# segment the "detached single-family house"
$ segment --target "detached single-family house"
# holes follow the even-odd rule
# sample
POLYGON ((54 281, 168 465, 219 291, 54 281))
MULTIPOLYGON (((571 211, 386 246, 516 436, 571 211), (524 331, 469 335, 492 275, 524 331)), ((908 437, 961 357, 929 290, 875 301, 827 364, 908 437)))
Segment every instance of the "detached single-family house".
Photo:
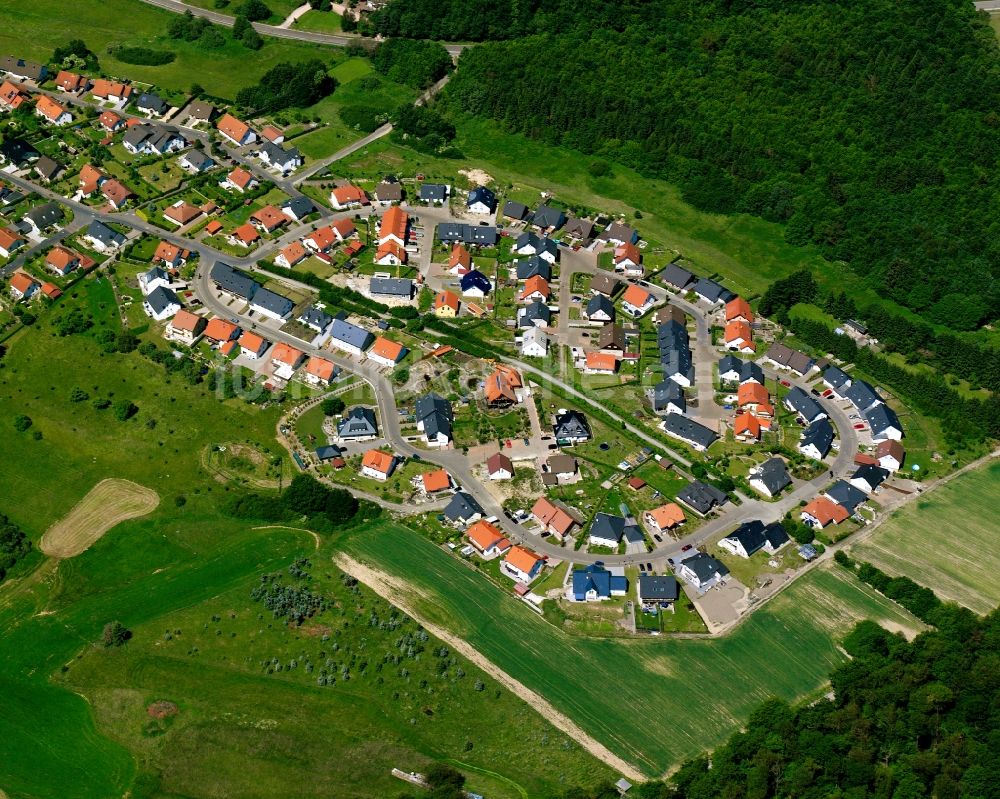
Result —
POLYGON ((243 332, 238 341, 241 351, 241 355, 251 360, 256 360, 260 358, 271 344, 268 341, 257 334, 247 331, 243 332))
POLYGON ((806 427, 801 436, 797 446, 798 450, 803 454, 816 460, 822 460, 829 453, 834 437, 834 430, 828 419, 824 417, 817 420, 806 427))
POLYGON ((718 438, 718 434, 709 428, 692 420, 681 414, 671 413, 665 417, 660 426, 668 436, 685 442, 695 450, 701 452, 709 448, 718 438))
POLYGON ((643 514, 643 521, 651 534, 661 534, 674 530, 687 520, 681 507, 676 503, 670 502, 648 511, 643 514))
POLYGON ((178 160, 178 164, 187 171, 194 174, 201 174, 213 168, 216 164, 213 158, 196 148, 194 148, 181 155, 178 160))
POLYGON ((133 88, 129 85, 104 79, 95 79, 91 87, 91 92, 92 96, 101 102, 113 104, 116 108, 121 109, 128 103, 132 96, 133 88))
POLYGON ((443 514, 452 524, 466 526, 485 516, 482 506, 471 495, 463 491, 458 491, 452 497, 449 503, 442 512, 443 514))
POLYGON ((544 532, 548 532, 561 541, 566 537, 577 522, 564 510, 545 497, 541 497, 537 500, 532 509, 531 514, 541 526, 544 532))
POLYGON ((178 310, 166 327, 165 338, 189 346, 193 346, 201 336, 206 326, 206 321, 203 317, 184 310, 178 310))
POLYGON ((600 240, 616 246, 628 243, 637 244, 639 240, 638 232, 631 227, 619 221, 614 221, 603 231, 599 237, 600 240))
POLYGON ((156 321, 162 321, 171 317, 181 309, 180 300, 172 290, 163 286, 159 286, 149 293, 144 299, 143 306, 145 313, 156 321))
POLYGON ((215 345, 221 345, 234 341, 239 338, 241 331, 237 324, 221 318, 215 317, 208 322, 204 332, 204 336, 206 340, 215 345))
POLYGON ((461 277, 460 282, 460 287, 463 295, 478 298, 483 298, 488 295, 492 287, 491 281, 480 271, 473 269, 461 277))
POLYGON ((511 548, 511 544, 499 528, 484 519, 476 522, 467 530, 466 535, 473 547, 486 559, 491 559, 503 554, 511 548))
POLYGON ((279 254, 275 259, 275 264, 287 268, 292 268, 312 255, 300 241, 293 241, 282 249, 279 254))
POLYGON ((538 207, 532 214, 531 224, 543 231, 553 231, 558 229, 564 225, 566 220, 566 216, 564 212, 559 209, 543 204, 538 207))
POLYGON ((517 221, 521 221, 525 219, 528 214, 528 207, 520 202, 511 200, 507 200, 503 206, 502 213, 504 217, 517 221))
POLYGON ((219 133, 228 141, 234 145, 240 147, 254 143, 257 139, 256 133, 245 123, 226 112, 218 121, 216 126, 219 133))
POLYGON ((19 87, 9 81, 4 81, 0 87, 0 107, 12 110, 19 108, 21 105, 30 100, 30 95, 21 90, 19 87))
POLYGON ((748 482, 753 489, 770 498, 777 496, 782 490, 791 484, 791 478, 788 472, 784 461, 776 457, 772 457, 750 471, 748 482))
POLYGON ((41 95, 36 103, 36 108, 35 113, 46 120, 51 124, 58 126, 70 124, 73 120, 73 116, 61 105, 47 95, 41 95))
POLYGON ((153 263, 161 263, 171 268, 179 268, 185 263, 190 254, 187 250, 181 248, 165 240, 161 240, 158 245, 153 257, 153 263))
MULTIPOLYGON (((283 202, 280 208, 281 212, 292 221, 302 221, 316 210, 313 201, 305 195, 300 195, 283 202)), ((354 226, 349 220, 344 220, 349 224, 352 230, 354 226)))
POLYGON ((227 177, 219 183, 221 188, 235 190, 244 193, 257 187, 259 182, 252 173, 242 167, 237 167, 228 173, 227 177))
POLYGON ((378 240, 379 246, 391 242, 402 248, 406 245, 408 236, 409 218, 406 212, 399 206, 392 206, 385 213, 380 222, 378 240))
POLYGON ((444 203, 447 199, 450 193, 450 186, 444 184, 422 183, 418 191, 418 198, 422 201, 438 204, 444 203))
POLYGON ((183 200, 178 200, 163 211, 164 218, 171 223, 179 227, 183 227, 189 225, 203 215, 203 211, 198 207, 191 204, 183 200))
POLYGON ((712 305, 716 305, 736 296, 725 289, 717 282, 706 278, 701 278, 694 283, 690 290, 700 299, 712 305))
POLYGON ((452 488, 452 484, 451 477, 445 469, 438 469, 423 473, 420 478, 420 485, 425 494, 435 494, 452 488))
POLYGON ((12 165, 19 169, 27 167, 31 163, 39 159, 40 153, 31 145, 22 139, 7 134, 0 146, 0 162, 12 165))
POLYGON ((497 200, 493 191, 486 187, 482 186, 478 186, 469 192, 466 203, 467 210, 472 213, 479 214, 491 214, 495 213, 497 206, 497 200))
POLYGON ((40 289, 40 284, 26 273, 21 271, 17 271, 11 277, 9 283, 9 288, 11 296, 16 300, 29 300, 40 289))
POLYGON ((552 313, 548 305, 544 302, 540 300, 535 300, 526 306, 517 310, 517 328, 530 328, 534 327, 543 328, 550 325, 552 313))
POLYGON ((807 525, 821 529, 831 524, 838 524, 848 518, 850 514, 847 509, 824 496, 815 498, 801 509, 800 519, 807 525))
POLYGON ((850 484, 860 490, 868 494, 875 493, 881 485, 890 475, 889 471, 879 466, 871 465, 861 465, 849 479, 850 484))
POLYGON ((759 383, 749 382, 739 386, 737 392, 737 404, 740 409, 751 412, 760 417, 773 418, 774 410, 771 404, 769 395, 765 387, 759 383))
POLYGON ((360 474, 365 477, 384 482, 390 477, 396 466, 396 458, 390 453, 375 449, 371 449, 364 453, 360 474))
POLYGON ((0 71, 22 80, 28 80, 38 83, 44 81, 49 73, 46 65, 13 56, 6 56, 0 59, 0 71))
POLYGON ((89 87, 90 83, 89 79, 83 76, 64 70, 60 70, 55 78, 55 82, 57 90, 62 92, 73 93, 83 90, 89 87))
POLYGON ((905 449, 898 440, 885 440, 880 442, 877 448, 876 453, 879 465, 890 472, 894 472, 900 469, 903 464, 905 457, 905 449))
POLYGON ((556 262, 558 255, 558 245, 553 241, 529 232, 524 232, 516 238, 514 248, 514 252, 519 255, 536 256, 551 264, 556 262))
POLYGON ((685 414, 687 410, 686 398, 683 388, 677 383, 670 379, 665 379, 656 385, 652 390, 652 400, 653 410, 659 414, 685 414))
POLYGON ((536 275, 527 279, 522 290, 518 296, 518 302, 529 302, 538 301, 547 302, 552 294, 547 280, 540 275, 536 275))
POLYGON ((603 294, 595 294, 589 301, 584 310, 584 315, 590 322, 609 323, 614 322, 615 316, 615 312, 614 305, 610 298, 603 294))
POLYGON ((717 488, 695 479, 676 495, 677 501, 690 508, 703 517, 714 508, 725 503, 728 498, 724 492, 717 488))
POLYGON ((640 317, 646 313, 656 302, 654 295, 650 292, 637 285, 630 285, 626 290, 622 297, 622 310, 636 318, 640 317))
POLYGON ((600 294, 612 299, 622 288, 622 282, 609 275, 602 273, 598 273, 591 278, 590 289, 593 294, 600 294))
POLYGON ((362 207, 370 203, 369 197, 365 191, 358 187, 350 184, 340 186, 336 186, 331 190, 330 197, 330 203, 335 210, 345 210, 362 207))
POLYGON ((585 357, 584 366, 584 374, 596 374, 611 375, 616 373, 618 368, 618 359, 614 354, 598 352, 588 352, 585 357))
POLYGON ((306 357, 304 352, 283 342, 279 342, 271 349, 271 362, 274 369, 274 376, 284 380, 290 379, 296 370, 306 357))
POLYGON ((286 175, 304 164, 304 159, 299 150, 293 147, 287 149, 276 143, 265 141, 258 153, 258 158, 271 169, 286 175))
POLYGON ((337 424, 338 437, 344 441, 363 441, 377 438, 379 433, 375 413, 373 409, 358 406, 350 409, 344 417, 337 424))
POLYGON ((297 321, 320 334, 326 333, 333 322, 334 318, 321 308, 316 306, 312 306, 302 311, 297 318, 297 321))
POLYGON ((0 256, 6 258, 10 258, 15 251, 22 248, 27 245, 27 239, 15 231, 8 228, 0 228, 0 256))
POLYGON ((680 577, 694 586, 701 594, 724 580, 729 573, 729 569, 722 563, 715 558, 703 552, 698 552, 680 562, 677 568, 677 572, 680 577))
POLYGON ((642 261, 641 253, 636 245, 631 243, 626 243, 616 247, 613 253, 613 264, 616 272, 620 272, 629 277, 642 277, 644 273, 642 261))
POLYGON ((523 357, 539 357, 543 358, 547 356, 549 339, 548 335, 540 327, 534 326, 526 329, 522 335, 521 347, 520 352, 523 357))
POLYGON ((536 255, 515 261, 516 276, 518 281, 525 281, 535 277, 541 277, 548 281, 552 278, 552 268, 550 263, 536 255))
POLYGON ((58 178, 65 168, 62 164, 47 156, 41 156, 32 168, 33 173, 37 175, 43 182, 49 183, 58 178))
POLYGON ((846 509, 849 515, 853 515, 858 507, 867 501, 868 497, 865 492, 848 482, 843 480, 838 480, 824 492, 824 496, 828 499, 846 509))
POLYGON ((374 336, 368 331, 343 319, 335 319, 330 329, 330 345, 356 356, 360 356, 373 344, 374 336))
POLYGON ((574 602, 604 601, 616 596, 625 596, 628 590, 628 586, 623 567, 613 567, 614 570, 606 568, 602 563, 593 563, 582 569, 574 569, 572 575, 571 595, 574 602))
POLYGON ((735 321, 752 324, 754 320, 754 315, 750 307, 748 302, 741 297, 736 297, 725 304, 725 319, 727 323, 735 321))
POLYGON ((460 301, 457 295, 447 289, 434 296, 433 311, 436 316, 440 318, 453 318, 458 315, 460 306, 460 301))
POLYGON ((56 246, 49 251, 46 256, 45 261, 47 268, 51 270, 60 276, 65 276, 75 269, 79 267, 81 263, 80 256, 73 251, 61 246, 56 246))
POLYGON ((563 229, 566 237, 588 243, 593 238, 594 230, 594 224, 591 220, 574 217, 569 217, 563 229))
POLYGON ((668 575, 639 574, 638 594, 639 602, 644 605, 668 605, 679 598, 679 585, 675 576, 668 575))
POLYGON ((785 396, 783 402, 787 409, 795 412, 803 421, 805 425, 809 425, 816 421, 827 417, 821 406, 808 394, 802 388, 795 386, 785 396))
POLYGON ((94 220, 89 225, 83 238, 89 244, 91 248, 100 252, 106 252, 115 250, 123 246, 126 242, 126 237, 98 220, 94 220))
POLYGON ((307 383, 324 387, 329 386, 336 372, 336 367, 332 362, 326 359, 311 355, 305 365, 304 378, 307 383))
POLYGON ((378 203, 383 206, 387 206, 391 204, 400 202, 404 199, 405 193, 402 185, 395 176, 390 175, 386 175, 379 184, 375 187, 375 198, 378 203))
POLYGON ((756 350, 756 346, 752 340, 752 331, 750 325, 743 321, 735 320, 727 323, 724 329, 724 345, 728 350, 735 351, 746 354, 753 354, 756 350))
POLYGON ((388 367, 394 367, 403 359, 408 351, 403 345, 384 337, 378 337, 371 348, 368 352, 368 358, 378 364, 388 367))
POLYGON ((762 550, 769 554, 773 554, 790 541, 789 537, 780 523, 776 522, 766 525, 760 519, 745 522, 734 532, 719 541, 719 547, 733 554, 743 558, 748 558, 757 552, 762 550))
POLYGON ((110 178, 102 182, 100 186, 100 191, 107 201, 110 206, 115 210, 120 210, 126 206, 131 198, 135 196, 133 192, 116 179, 110 178))
POLYGON ((882 404, 876 406, 862 415, 869 426, 873 442, 878 443, 889 440, 899 441, 903 436, 903 429, 895 412, 888 405, 882 404))
POLYGON ((446 399, 432 392, 417 399, 415 403, 416 428, 424 434, 425 439, 428 444, 434 446, 446 446, 452 439, 452 429, 454 414, 451 405, 446 399))
POLYGON ((393 299, 410 301, 413 296, 414 287, 413 280, 406 278, 397 278, 374 276, 369 280, 369 293, 374 297, 388 297, 393 299))
POLYGON ((497 481, 512 480, 514 468, 510 458, 499 452, 497 452, 486 459, 486 468, 490 480, 497 481))
POLYGON ((540 574, 544 564, 544 558, 520 546, 513 546, 509 549, 500 569, 510 577, 523 584, 528 585, 540 574))
POLYGON ((163 268, 157 265, 138 275, 138 283, 141 291, 144 296, 148 295, 157 288, 162 287, 168 288, 171 283, 170 277, 163 268))
POLYGON ((591 439, 592 434, 585 416, 578 411, 569 410, 556 416, 553 425, 554 437, 560 445, 582 443, 591 439))
POLYGON ((115 112, 110 110, 106 110, 101 113, 98 118, 98 124, 109 133, 116 133, 126 127, 126 123, 123 117, 115 112))

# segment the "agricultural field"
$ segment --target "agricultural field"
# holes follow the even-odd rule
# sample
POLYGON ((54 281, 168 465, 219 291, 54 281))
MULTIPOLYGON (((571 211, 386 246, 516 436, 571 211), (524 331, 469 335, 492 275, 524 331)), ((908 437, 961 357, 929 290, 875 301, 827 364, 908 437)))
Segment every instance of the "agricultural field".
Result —
POLYGON ((851 547, 851 557, 870 562, 893 575, 904 575, 931 589, 943 599, 955 601, 982 615, 994 610, 1000 601, 1000 587, 996 579, 1000 558, 995 545, 997 532, 995 509, 1000 501, 1000 462, 995 460, 976 469, 957 476, 922 499, 910 503, 894 513, 860 543, 851 547))
POLYGON ((159 497, 155 491, 128 480, 109 478, 99 483, 64 517, 46 531, 39 542, 39 548, 47 555, 60 558, 74 557, 85 551, 113 527, 129 519, 144 516, 153 511, 159 503, 159 497))
POLYGON ((351 537, 344 546, 352 556, 411 585, 408 597, 418 617, 448 629, 487 657, 493 664, 541 695, 605 746, 650 776, 660 774, 680 761, 724 740, 761 700, 773 695, 792 700, 821 693, 830 669, 845 659, 837 641, 860 618, 873 618, 896 630, 917 631, 920 623, 840 570, 830 567, 814 570, 761 609, 731 635, 720 639, 587 640, 562 633, 474 572, 417 535, 395 524, 381 523, 351 537), (732 674, 755 675, 753 680, 732 680, 732 674))

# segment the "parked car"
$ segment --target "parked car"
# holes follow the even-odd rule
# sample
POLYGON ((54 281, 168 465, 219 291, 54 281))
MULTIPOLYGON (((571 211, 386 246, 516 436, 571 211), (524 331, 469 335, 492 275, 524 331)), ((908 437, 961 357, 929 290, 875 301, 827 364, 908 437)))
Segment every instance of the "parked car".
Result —
POLYGON ((687 551, 692 550, 693 546, 689 544, 687 544, 682 547, 682 551, 687 551))
POLYGON ((782 386, 786 387, 790 387, 791 383, 787 380, 781 378, 780 382, 782 386))

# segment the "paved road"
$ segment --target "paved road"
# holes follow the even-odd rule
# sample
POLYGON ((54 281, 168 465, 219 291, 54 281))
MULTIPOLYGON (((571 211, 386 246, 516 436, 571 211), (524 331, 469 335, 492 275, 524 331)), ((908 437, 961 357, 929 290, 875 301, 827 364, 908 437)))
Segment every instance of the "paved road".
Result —
MULTIPOLYGON (((357 45, 372 49, 377 45, 377 41, 360 35, 319 33, 259 23, 253 23, 254 28, 263 35, 326 45, 342 47, 357 45)), ((233 27, 235 17, 218 12, 188 5, 178 0, 141 0, 147 4, 176 13, 190 12, 195 16, 207 19, 214 23, 228 27, 233 27)), ((444 47, 454 57, 471 45, 463 44, 448 44, 444 47)))

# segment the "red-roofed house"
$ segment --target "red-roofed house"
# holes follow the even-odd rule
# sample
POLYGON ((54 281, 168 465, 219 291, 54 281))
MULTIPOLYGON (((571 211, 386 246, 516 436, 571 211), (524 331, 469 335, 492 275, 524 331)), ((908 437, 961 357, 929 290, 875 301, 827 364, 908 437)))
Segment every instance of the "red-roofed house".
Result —
POLYGON ((380 224, 378 241, 380 245, 390 242, 396 243, 400 248, 405 247, 407 239, 407 231, 409 223, 408 215, 400 206, 394 206, 389 208, 383 216, 380 224))
POLYGON ((65 70, 60 70, 57 75, 55 81, 57 89, 61 91, 73 93, 87 88, 90 82, 88 78, 76 74, 65 70))
POLYGON ((752 353, 756 351, 756 346, 752 340, 752 331, 750 325, 746 322, 737 320, 729 322, 725 326, 724 339, 725 345, 728 350, 744 353, 752 353))
POLYGON ((518 298, 520 302, 534 302, 536 299, 546 303, 551 295, 551 291, 547 280, 540 275, 535 275, 526 279, 524 287, 518 298))
POLYGON ((241 349, 241 354, 249 359, 254 360, 260 358, 269 346, 269 342, 262 337, 254 333, 248 331, 243 333, 239 340, 239 345, 241 349))
POLYGON ((393 241, 388 241, 379 245, 375 258, 375 263, 379 265, 388 266, 396 266, 406 263, 407 259, 407 254, 403 246, 393 241))
POLYGON ((287 224, 288 219, 279 209, 272 205, 268 205, 251 214, 250 221, 254 226, 266 233, 271 233, 287 224))
POLYGON ((490 480, 497 481, 509 480, 513 478, 514 468, 511 459, 502 453, 498 452, 490 456, 486 461, 486 467, 490 480))
POLYGON ((584 373, 589 374, 613 374, 617 371, 618 365, 618 359, 613 353, 594 352, 586 353, 584 373))
POLYGON ((238 325, 218 317, 209 320, 204 333, 205 338, 211 342, 217 344, 221 344, 234 340, 239 336, 240 330, 238 325))
POLYGON ((520 546, 512 546, 508 552, 501 566, 501 570, 513 579, 526 585, 531 583, 541 572, 544 565, 544 558, 520 546))
POLYGON ((449 257, 448 268, 449 273, 454 275, 461 276, 472 270, 472 260, 471 253, 460 243, 456 242, 453 246, 449 257))
POLYGON ((100 185, 100 191, 114 209, 119 210, 125 206, 134 195, 130 190, 116 179, 111 178, 103 181, 100 185))
POLYGON ((309 251, 305 248, 301 242, 295 241, 284 247, 275 259, 277 265, 289 268, 293 267, 310 256, 309 251))
POLYGON ((113 111, 108 110, 101 113, 98 119, 100 126, 109 132, 114 133, 125 128, 125 122, 121 116, 113 111))
POLYGON ((398 343, 384 337, 379 337, 367 354, 368 358, 383 366, 392 367, 396 365, 405 355, 407 351, 406 347, 398 343))
POLYGON ((88 163, 81 168, 78 179, 81 194, 84 196, 89 196, 98 190, 101 185, 108 178, 105 174, 95 167, 88 163))
POLYGON ((460 303, 459 297, 448 289, 436 295, 434 302, 433 308, 435 315, 441 318, 453 318, 457 316, 459 311, 460 303))
POLYGON ((260 232, 249 222, 233 230, 228 237, 228 241, 235 246, 249 247, 256 243, 260 240, 260 232))
POLYGON ((367 194, 363 190, 356 186, 352 185, 347 185, 334 188, 330 194, 330 200, 331 204, 335 210, 345 210, 368 205, 370 201, 367 194))
POLYGON ((200 338, 206 326, 205 318, 182 309, 176 313, 168 324, 164 335, 167 339, 191 346, 200 338))
POLYGON ((431 494, 450 489, 452 485, 450 476, 446 470, 442 469, 426 472, 421 475, 421 487, 426 494, 431 494))
POLYGON ((479 520, 467 530, 466 535, 472 545, 486 559, 495 558, 510 549, 511 545, 500 529, 485 520, 479 520))
POLYGON ((198 207, 191 204, 183 200, 179 200, 167 208, 163 212, 163 217, 173 224, 179 227, 183 227, 191 223, 203 215, 203 211, 198 207))
POLYGON ((227 113, 217 121, 217 129, 222 136, 236 146, 243 146, 255 142, 257 137, 255 132, 245 123, 227 113))
POLYGON ((13 110, 19 107, 30 99, 30 95, 24 92, 17 86, 9 81, 4 81, 0 86, 0 106, 13 110))
POLYGON ((674 529, 685 522, 685 514, 678 504, 670 502, 654 509, 647 511, 643 514, 643 520, 651 533, 660 534, 674 529))
POLYGON ((810 526, 823 528, 832 523, 837 524, 847 519, 849 514, 846 508, 825 497, 821 496, 814 499, 801 509, 801 519, 810 526))
POLYGON ((181 248, 166 241, 161 241, 157 247, 153 257, 153 263, 162 263, 172 268, 178 268, 183 265, 190 254, 188 251, 181 248))
POLYGON ((132 87, 128 85, 113 81, 102 79, 98 79, 93 82, 91 89, 91 94, 97 99, 103 102, 110 102, 120 109, 126 105, 131 97, 132 93, 132 87))
POLYGON ((23 247, 27 244, 27 239, 20 234, 8 228, 0 228, 0 257, 9 258, 13 252, 23 247))
POLYGON ((58 246, 50 250, 45 259, 46 266, 60 276, 64 276, 80 266, 80 257, 74 252, 64 247, 58 246))
POLYGON ((41 95, 36 103, 36 115, 42 117, 52 124, 59 126, 65 125, 71 123, 73 119, 72 115, 62 106, 54 100, 46 95, 41 95))
POLYGON ((754 317, 748 302, 741 297, 737 297, 725 304, 725 318, 727 322, 738 321, 750 324, 754 321, 754 317))
POLYGON ((314 356, 311 356, 306 363, 304 377, 306 382, 315 385, 328 386, 333 378, 335 366, 332 362, 326 359, 314 356))
POLYGON ((280 144, 284 142, 285 137, 284 132, 273 126, 267 125, 262 128, 261 133, 262 138, 275 144, 280 144))
POLYGON ((271 351, 271 363, 275 367, 274 374, 278 377, 286 380, 291 378, 295 371, 305 358, 305 353, 283 342, 278 342, 271 351))
POLYGON ((386 481, 394 470, 396 463, 395 457, 391 454, 375 449, 366 451, 363 457, 360 474, 362 476, 381 481, 386 481))
POLYGON ((537 500, 532 509, 531 514, 545 530, 551 533, 561 540, 569 533, 576 522, 566 511, 557 506, 544 496, 537 500))
POLYGON ((630 276, 636 276, 641 277, 644 271, 641 262, 641 253, 637 246, 631 242, 626 242, 616 247, 613 256, 613 261, 615 270, 630 276))
POLYGON ((24 272, 19 271, 14 273, 10 279, 10 293, 15 300, 26 300, 31 298, 39 288, 39 283, 24 272))
POLYGON ((336 234, 331 226, 325 226, 317 229, 303 238, 303 244, 315 252, 322 253, 328 252, 334 245, 337 241, 336 234))
POLYGON ((349 219, 344 218, 332 222, 329 227, 336 236, 338 241, 343 241, 358 234, 354 223, 349 219))
POLYGON ((259 183, 252 173, 241 167, 235 167, 227 176, 224 180, 219 183, 221 188, 237 190, 241 193, 251 190, 256 187, 259 183))
POLYGON ((649 292, 637 285, 629 285, 622 297, 622 310, 634 317, 640 317, 650 309, 655 303, 655 297, 649 292))

